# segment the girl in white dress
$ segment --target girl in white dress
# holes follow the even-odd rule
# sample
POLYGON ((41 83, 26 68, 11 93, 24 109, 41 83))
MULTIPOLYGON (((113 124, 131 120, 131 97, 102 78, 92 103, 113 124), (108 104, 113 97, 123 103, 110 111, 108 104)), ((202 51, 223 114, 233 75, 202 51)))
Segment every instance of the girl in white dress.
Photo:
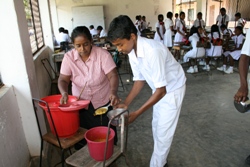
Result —
POLYGON ((191 73, 198 72, 198 68, 197 65, 192 66, 191 62, 192 63, 189 59, 190 58, 197 58, 205 56, 205 49, 203 47, 197 48, 197 42, 201 40, 201 37, 198 31, 198 28, 197 28, 193 26, 190 31, 190 36, 188 40, 191 42, 192 48, 192 49, 185 54, 183 58, 184 62, 188 62, 189 60, 189 66, 190 64, 189 70, 188 68, 187 73, 191 73))
POLYGON ((218 25, 215 24, 211 26, 211 32, 208 36, 209 39, 211 43, 211 48, 207 49, 206 50, 206 54, 207 58, 206 59, 206 63, 204 67, 203 66, 203 70, 204 70, 210 71, 210 68, 209 63, 211 59, 211 57, 218 57, 222 55, 222 42, 221 38, 222 38, 218 25))
POLYGON ((177 31, 176 36, 175 34, 174 42, 183 42, 183 40, 186 36, 186 27, 184 19, 185 19, 185 14, 186 13, 182 12, 180 14, 180 20, 178 20, 176 25, 177 31))
POLYGON ((235 36, 232 37, 233 42, 234 40, 235 45, 235 49, 231 51, 227 51, 223 53, 224 57, 223 62, 223 66, 219 68, 217 68, 218 70, 223 71, 228 74, 233 73, 234 60, 238 60, 240 58, 241 52, 241 51, 245 37, 242 33, 243 32, 243 28, 241 26, 237 26, 235 29, 235 36), (226 65, 228 57, 229 57, 230 63, 229 61, 230 67, 227 69, 226 70, 226 65))
POLYGON ((156 32, 154 38, 154 40, 159 41, 163 43, 163 39, 165 31, 164 21, 163 23, 164 16, 161 14, 159 14, 158 17, 158 21, 155 26, 156 28, 156 32))
POLYGON ((166 31, 165 32, 163 40, 164 38, 164 45, 168 47, 170 49, 171 49, 173 45, 172 46, 173 41, 172 43, 173 30, 174 32, 173 26, 173 22, 172 20, 173 14, 172 12, 168 12, 167 15, 167 19, 165 21, 165 27, 166 31))

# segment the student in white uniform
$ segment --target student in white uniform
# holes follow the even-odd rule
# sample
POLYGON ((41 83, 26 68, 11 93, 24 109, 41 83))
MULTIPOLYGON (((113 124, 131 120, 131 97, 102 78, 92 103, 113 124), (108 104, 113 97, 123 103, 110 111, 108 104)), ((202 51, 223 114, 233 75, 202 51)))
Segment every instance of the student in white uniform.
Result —
POLYGON ((153 111, 152 130, 154 142, 154 148, 150 163, 150 167, 163 167, 167 162, 167 158, 174 135, 177 124, 185 92, 185 85, 186 79, 185 74, 180 64, 178 64, 171 53, 165 45, 154 40, 138 36, 136 28, 128 16, 121 15, 123 16, 116 17, 110 24, 108 34, 108 39, 117 47, 118 51, 128 55, 134 78, 132 79, 135 81, 131 90, 123 103, 115 107, 123 108, 127 108, 140 92, 146 81, 152 90, 152 96, 141 106, 135 111, 129 113, 129 123, 131 123, 148 109, 153 107, 153 111))
POLYGON ((147 16, 142 16, 142 20, 141 23, 142 21, 141 25, 142 25, 141 31, 146 30, 144 29, 148 29, 149 23, 149 21, 147 24, 146 17, 147 16))
POLYGON ((56 35, 56 39, 55 44, 56 46, 60 46, 61 41, 62 42, 66 42, 70 43, 71 41, 71 40, 68 34, 64 33, 65 29, 62 27, 60 27, 59 30, 59 34, 56 35))
POLYGON ((177 22, 179 19, 178 17, 180 15, 177 13, 175 13, 174 27, 174 30, 177 30, 177 26, 176 28, 177 22))
POLYGON ((163 43, 163 39, 165 31, 165 28, 163 20, 164 20, 164 16, 161 14, 159 14, 158 17, 158 21, 155 26, 156 27, 156 31, 154 36, 154 40, 158 41, 163 43))
POLYGON ((205 25, 206 27, 205 22, 202 18, 202 14, 200 11, 197 15, 197 18, 194 22, 193 26, 197 27, 201 27, 205 29, 205 25))
POLYGON ((106 37, 107 35, 106 29, 105 31, 102 26, 98 26, 97 29, 99 37, 100 38, 106 37))
POLYGON ((223 66, 216 69, 220 70, 218 71, 223 71, 228 74, 234 73, 233 72, 234 60, 238 60, 240 57, 241 53, 241 49, 245 38, 243 34, 242 33, 243 30, 241 26, 239 26, 235 28, 235 36, 232 37, 232 40, 234 40, 234 42, 236 46, 235 46, 236 48, 232 51, 227 51, 223 53, 224 57, 223 62, 223 66), (226 69, 227 59, 229 55, 230 64, 229 62, 230 66, 228 69, 226 69))
POLYGON ((184 63, 185 62, 189 62, 189 70, 188 68, 187 73, 194 73, 198 72, 198 68, 197 65, 194 65, 193 67, 191 60, 190 62, 190 58, 197 58, 205 56, 205 50, 202 46, 202 48, 197 48, 197 42, 201 40, 201 37, 199 31, 198 33, 198 28, 197 28, 193 26, 190 31, 190 35, 189 40, 191 43, 192 49, 185 54, 183 58, 184 63))
POLYGON ((233 32, 229 29, 225 26, 227 25, 222 24, 220 27, 222 34, 225 35, 229 34, 230 38, 233 34, 233 32))
POLYGON ((168 12, 166 16, 168 17, 165 20, 165 24, 164 22, 165 28, 166 30, 163 38, 164 40, 164 45, 168 47, 170 49, 172 48, 173 44, 172 45, 173 41, 172 37, 173 35, 173 22, 172 20, 173 14, 172 12, 168 12))
POLYGON ((211 71, 210 70, 210 68, 209 63, 211 59, 211 57, 218 57, 222 55, 222 43, 221 34, 219 30, 219 27, 215 24, 211 26, 211 32, 208 36, 208 37, 211 42, 211 48, 207 49, 206 50, 206 63, 204 67, 203 66, 203 70, 211 71))
POLYGON ((183 12, 181 12, 180 15, 180 20, 178 20, 176 25, 177 31, 176 36, 175 34, 174 42, 183 42, 183 40, 186 36, 186 30, 185 19, 184 21, 185 17, 185 13, 183 12))
POLYGON ((226 9, 225 8, 221 8, 220 10, 220 14, 217 16, 216 23, 219 27, 223 24, 227 25, 225 26, 228 27, 229 17, 226 13, 226 9))
POLYGON ((139 15, 137 15, 136 18, 136 20, 134 24, 137 30, 139 37, 141 34, 141 19, 139 15))
POLYGON ((89 28, 90 32, 92 36, 93 37, 97 35, 98 35, 98 31, 95 29, 93 25, 90 25, 89 28))
MULTIPOLYGON (((244 103, 247 99, 248 95, 248 83, 247 79, 249 67, 250 57, 250 31, 248 31, 246 37, 246 39, 241 51, 241 57, 239 61, 239 65, 240 83, 240 87, 234 97, 234 100, 238 102, 239 104, 242 100, 244 103)), ((250 155, 246 158, 245 163, 248 165, 250 165, 250 155)))
POLYGON ((242 18, 241 17, 241 12, 240 14, 239 12, 235 14, 235 21, 237 22, 236 26, 240 26, 244 28, 244 27, 246 23, 246 21, 242 18))

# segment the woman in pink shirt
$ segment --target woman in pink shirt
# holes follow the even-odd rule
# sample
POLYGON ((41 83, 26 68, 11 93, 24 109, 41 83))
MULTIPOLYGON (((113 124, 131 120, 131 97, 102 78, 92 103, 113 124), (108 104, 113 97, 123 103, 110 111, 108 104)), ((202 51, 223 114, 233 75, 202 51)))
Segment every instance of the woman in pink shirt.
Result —
MULTIPOLYGON (((87 27, 83 26, 79 26, 74 29, 71 35, 72 41, 75 48, 65 54, 62 62, 59 79, 58 80, 58 86, 62 96, 60 103, 67 103, 68 97, 68 86, 71 80, 72 84, 72 94, 77 97, 80 95, 81 90, 85 87, 81 95, 80 99, 90 100, 91 102, 87 109, 80 110, 80 126, 84 128, 89 129, 98 126, 107 126, 108 122, 107 113, 101 116, 94 116, 95 110, 100 107, 105 106, 110 104, 109 110, 111 110, 113 105, 120 103, 117 93, 119 81, 118 80, 118 75, 116 70, 116 66, 113 60, 111 55, 105 50, 99 47, 92 45, 92 37, 87 27)), ((114 129, 116 127, 111 127, 114 129)))

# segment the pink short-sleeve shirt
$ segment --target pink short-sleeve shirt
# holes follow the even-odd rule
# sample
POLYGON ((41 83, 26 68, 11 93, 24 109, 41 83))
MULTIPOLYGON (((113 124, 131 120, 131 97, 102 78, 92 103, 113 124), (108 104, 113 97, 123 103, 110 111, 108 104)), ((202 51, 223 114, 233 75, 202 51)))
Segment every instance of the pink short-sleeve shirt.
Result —
POLYGON ((108 103, 109 99, 110 91, 110 84, 108 79, 106 75, 116 67, 116 66, 109 52, 99 47, 93 46, 89 57, 87 61, 83 62, 78 52, 74 49, 70 51, 65 54, 62 63, 60 73, 64 75, 71 76, 72 86, 72 94, 78 97, 80 93, 86 82, 87 82, 86 86, 81 96, 81 99, 85 99, 90 100, 95 108, 97 108, 108 103))

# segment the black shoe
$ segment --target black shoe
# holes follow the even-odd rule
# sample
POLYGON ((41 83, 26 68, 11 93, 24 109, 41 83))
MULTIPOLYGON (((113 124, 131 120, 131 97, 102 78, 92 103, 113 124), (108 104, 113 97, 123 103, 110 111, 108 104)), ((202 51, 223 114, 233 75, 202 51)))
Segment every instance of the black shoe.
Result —
POLYGON ((245 163, 248 165, 250 165, 250 155, 246 158, 245 163))

